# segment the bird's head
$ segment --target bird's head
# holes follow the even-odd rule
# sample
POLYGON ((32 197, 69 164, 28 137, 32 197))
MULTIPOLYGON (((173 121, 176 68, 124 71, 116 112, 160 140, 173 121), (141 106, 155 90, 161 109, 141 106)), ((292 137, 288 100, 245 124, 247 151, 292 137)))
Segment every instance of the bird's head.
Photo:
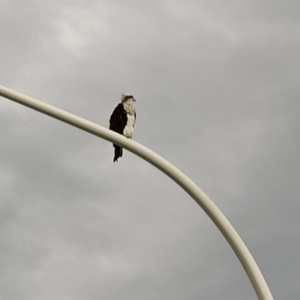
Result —
POLYGON ((133 100, 131 101, 136 101, 136 100, 133 96, 132 94, 126 93, 127 94, 122 94, 121 98, 121 102, 123 103, 131 99, 133 100))

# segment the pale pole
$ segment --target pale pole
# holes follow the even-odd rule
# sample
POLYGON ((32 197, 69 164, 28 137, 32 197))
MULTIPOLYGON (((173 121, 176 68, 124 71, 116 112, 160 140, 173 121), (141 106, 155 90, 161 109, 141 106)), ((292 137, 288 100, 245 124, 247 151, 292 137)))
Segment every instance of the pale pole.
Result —
POLYGON ((99 125, 57 108, 4 87, 0 85, 0 95, 11 100, 45 114, 69 124, 120 146, 137 155, 151 164, 156 167, 172 179, 188 193, 202 208, 219 229, 235 253, 246 272, 250 280, 259 300, 273 300, 272 295, 262 274, 250 252, 236 231, 221 211, 205 193, 189 178, 177 168, 156 153, 144 146, 138 143, 99 125))

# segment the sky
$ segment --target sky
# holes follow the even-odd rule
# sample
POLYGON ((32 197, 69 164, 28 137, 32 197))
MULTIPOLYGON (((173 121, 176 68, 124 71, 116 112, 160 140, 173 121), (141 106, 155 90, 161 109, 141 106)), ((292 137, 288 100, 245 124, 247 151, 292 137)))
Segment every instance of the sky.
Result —
MULTIPOLYGON (((86 1, 70 0, 36 1, 0 0, 0 85, 17 91, 106 127, 113 110, 120 101, 122 93, 131 92, 136 98, 137 119, 133 139, 161 155, 190 177, 217 205, 235 228, 249 249, 261 270, 275 299, 295 300, 300 296, 300 234, 299 227, 300 165, 299 161, 300 101, 300 2, 295 0, 278 1, 164 0, 145 1, 95 0, 86 1)), ((118 163, 113 163, 113 146, 108 142, 6 99, 0 98, 0 300, 92 300, 99 299, 116 300, 204 299, 208 300, 257 299, 249 279, 231 248, 208 216, 182 189, 154 167, 126 150, 118 163)))

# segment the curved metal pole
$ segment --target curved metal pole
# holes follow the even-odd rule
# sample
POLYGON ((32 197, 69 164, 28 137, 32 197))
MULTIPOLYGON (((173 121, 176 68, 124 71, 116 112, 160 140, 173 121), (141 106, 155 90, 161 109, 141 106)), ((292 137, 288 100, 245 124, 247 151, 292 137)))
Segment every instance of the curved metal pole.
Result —
POLYGON ((242 240, 236 231, 227 219, 219 209, 205 193, 190 179, 178 169, 166 160, 151 150, 140 144, 123 136, 94 123, 67 112, 4 87, 0 86, 0 95, 21 104, 45 114, 69 124, 99 137, 108 141, 119 145, 140 157, 156 167, 176 182, 180 186, 199 204, 219 229, 230 245, 240 261, 246 272, 251 282, 259 300, 273 300, 272 295, 264 278, 251 254, 242 240))

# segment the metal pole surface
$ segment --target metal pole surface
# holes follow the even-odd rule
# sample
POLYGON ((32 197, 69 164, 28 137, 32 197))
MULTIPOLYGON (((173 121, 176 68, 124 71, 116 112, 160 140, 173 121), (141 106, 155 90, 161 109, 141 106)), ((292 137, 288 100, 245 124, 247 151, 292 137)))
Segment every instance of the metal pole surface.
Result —
POLYGON ((221 211, 205 193, 189 178, 177 168, 156 153, 142 145, 134 141, 101 126, 72 114, 7 88, 0 85, 0 95, 6 98, 23 105, 62 121, 120 146, 137 155, 151 164, 156 167, 176 182, 180 186, 195 200, 211 219, 219 229, 237 256, 248 276, 259 300, 273 300, 272 295, 262 274, 250 252, 236 231, 221 211))

